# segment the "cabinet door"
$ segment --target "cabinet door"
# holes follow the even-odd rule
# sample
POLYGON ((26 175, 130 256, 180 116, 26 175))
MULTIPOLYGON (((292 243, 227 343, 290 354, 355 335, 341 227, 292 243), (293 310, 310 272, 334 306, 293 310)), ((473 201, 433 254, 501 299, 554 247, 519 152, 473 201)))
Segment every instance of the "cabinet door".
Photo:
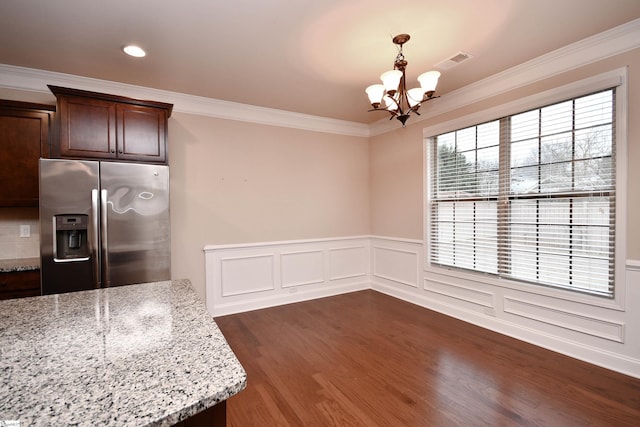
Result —
POLYGON ((60 141, 54 156, 77 158, 116 158, 116 104, 110 101, 80 97, 68 96, 62 96, 58 97, 60 132, 60 141))
POLYGON ((166 163, 166 134, 167 112, 163 109, 144 106, 125 104, 118 104, 117 109, 118 135, 117 155, 118 159, 145 162, 151 162, 166 163))
POLYGON ((65 157, 80 159, 97 159, 167 164, 167 123, 174 105, 160 102, 141 100, 120 96, 60 87, 48 85, 58 100, 58 111, 56 123, 59 123, 59 138, 54 140, 51 151, 54 158, 65 157))
POLYGON ((36 270, 31 271, 24 271, 0 273, 0 300, 15 298, 41 295, 40 286, 40 273, 36 270))
POLYGON ((38 158, 48 155, 48 140, 50 120, 50 113, 46 111, 40 111, 8 107, 0 104, 0 184, 0 206, 38 206, 38 158))

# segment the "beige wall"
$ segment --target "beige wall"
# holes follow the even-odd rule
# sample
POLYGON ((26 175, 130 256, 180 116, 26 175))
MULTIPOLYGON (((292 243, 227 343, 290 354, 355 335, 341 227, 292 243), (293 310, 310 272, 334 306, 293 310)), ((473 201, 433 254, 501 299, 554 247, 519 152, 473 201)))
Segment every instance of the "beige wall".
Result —
POLYGON ((399 129, 370 139, 370 180, 371 186, 370 201, 371 234, 383 236, 416 239, 422 239, 422 207, 423 200, 421 193, 423 176, 422 167, 423 160, 422 137, 422 126, 408 126, 403 129, 398 121, 399 129))
POLYGON ((368 139, 247 123, 179 113, 173 113, 169 125, 169 150, 171 173, 172 272, 174 278, 190 278, 200 294, 204 297, 204 245, 363 235, 369 234, 369 188, 368 139))
MULTIPOLYGON (((203 247, 207 245, 362 235, 370 234, 422 240, 423 177, 422 131, 425 127, 623 66, 629 66, 628 195, 627 258, 640 259, 640 221, 640 192, 634 188, 640 177, 640 116, 640 50, 635 50, 495 97, 491 99, 421 122, 415 121, 405 128, 367 139, 240 122, 174 112, 169 123, 169 151, 171 171, 172 271, 174 278, 190 278, 200 295, 204 297, 204 262, 203 247)), ((0 98, 54 103, 53 95, 0 89, 0 98)))
POLYGON ((405 128, 371 138, 370 145, 371 189, 371 233, 375 235, 421 239, 423 235, 422 218, 423 195, 422 176, 422 129, 433 124, 450 120, 545 90, 550 89, 624 66, 628 66, 628 158, 627 227, 627 259, 640 259, 640 222, 636 220, 640 215, 640 191, 636 188, 640 180, 640 89, 640 48, 632 51, 574 70, 562 74, 546 80, 502 94, 491 99, 421 122, 414 122, 405 128))

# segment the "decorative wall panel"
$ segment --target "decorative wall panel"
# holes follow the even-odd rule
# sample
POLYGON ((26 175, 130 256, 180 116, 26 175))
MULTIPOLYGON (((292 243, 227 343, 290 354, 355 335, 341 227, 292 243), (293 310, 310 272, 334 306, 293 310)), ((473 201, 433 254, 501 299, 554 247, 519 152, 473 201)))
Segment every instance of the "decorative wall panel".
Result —
POLYGON ((222 281, 222 297, 246 294, 274 289, 273 269, 274 261, 273 255, 261 255, 259 256, 251 256, 228 258, 222 258, 220 262, 222 281))
POLYGON ((367 248, 364 244, 360 246, 333 248, 329 249, 330 275, 329 279, 333 281, 337 280, 368 276, 368 266, 367 259, 368 257, 367 248))
POLYGON ((419 255, 417 251, 406 250, 402 249, 385 247, 378 245, 374 245, 372 249, 373 251, 373 261, 372 265, 373 271, 373 276, 392 281, 415 288, 419 287, 419 255))
POLYGON ((547 305, 525 301, 509 297, 504 298, 504 311, 507 313, 558 327, 566 330, 566 329, 621 343, 624 341, 624 324, 621 322, 614 322, 580 313, 570 311, 547 305))
POLYGON ((313 251, 308 251, 281 253, 281 269, 282 287, 286 287, 315 284, 324 282, 325 258, 323 251, 317 250, 313 251))
POLYGON ((235 313, 366 289, 370 287, 369 260, 369 237, 344 238, 288 241, 282 242, 265 242, 250 244, 207 246, 205 250, 206 282, 206 301, 209 312, 215 316, 235 313))

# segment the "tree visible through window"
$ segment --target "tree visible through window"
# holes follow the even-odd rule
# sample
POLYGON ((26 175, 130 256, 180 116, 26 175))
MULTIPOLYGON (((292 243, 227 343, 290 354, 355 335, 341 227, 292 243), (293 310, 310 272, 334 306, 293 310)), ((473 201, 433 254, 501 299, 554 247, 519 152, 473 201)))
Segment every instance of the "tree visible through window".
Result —
POLYGON ((436 136, 431 145, 430 186, 430 264, 477 271, 537 284, 566 288, 606 296, 613 296, 615 222, 615 156, 614 89, 604 91, 436 136))

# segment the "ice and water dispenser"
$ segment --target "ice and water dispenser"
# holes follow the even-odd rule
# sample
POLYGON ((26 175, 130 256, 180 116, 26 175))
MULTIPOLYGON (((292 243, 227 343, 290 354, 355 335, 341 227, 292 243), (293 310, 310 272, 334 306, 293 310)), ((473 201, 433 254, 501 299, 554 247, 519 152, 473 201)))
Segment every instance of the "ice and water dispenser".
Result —
POLYGON ((79 261, 88 259, 90 255, 88 236, 88 215, 80 214, 65 214, 54 216, 54 261, 58 262, 73 261, 79 261))

